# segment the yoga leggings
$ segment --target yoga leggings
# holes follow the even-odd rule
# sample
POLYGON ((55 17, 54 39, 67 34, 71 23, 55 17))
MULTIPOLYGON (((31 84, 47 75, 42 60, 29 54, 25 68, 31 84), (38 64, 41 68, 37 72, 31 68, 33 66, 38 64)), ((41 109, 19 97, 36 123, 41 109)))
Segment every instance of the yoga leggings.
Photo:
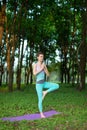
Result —
POLYGON ((40 112, 42 112, 42 95, 43 97, 42 93, 44 88, 46 88, 48 93, 55 90, 59 88, 59 85, 55 83, 45 82, 41 84, 36 84, 36 89, 38 97, 38 107, 40 112))

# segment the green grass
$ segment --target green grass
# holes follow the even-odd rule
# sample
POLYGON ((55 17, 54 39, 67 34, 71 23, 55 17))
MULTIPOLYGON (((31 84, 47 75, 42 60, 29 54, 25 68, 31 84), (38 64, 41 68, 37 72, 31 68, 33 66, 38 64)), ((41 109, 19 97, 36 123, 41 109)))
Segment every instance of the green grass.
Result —
MULTIPOLYGON (((87 90, 81 91, 83 92, 79 92, 72 86, 71 88, 71 85, 66 85, 62 84, 64 85, 59 85, 61 86, 59 90, 52 92, 47 95, 46 96, 43 103, 43 107, 44 111, 47 111, 53 109, 57 111, 62 112, 60 115, 55 115, 49 118, 41 119, 40 120, 28 121, 23 120, 23 121, 14 122, 4 121, 0 120, 0 130, 87 130, 87 90)), ((0 93, 0 118, 4 117, 15 116, 24 115, 22 114, 36 113, 38 112, 37 103, 37 97, 34 84, 33 85, 27 86, 21 91, 19 91, 15 90, 15 91, 11 93, 7 92, 0 93)))

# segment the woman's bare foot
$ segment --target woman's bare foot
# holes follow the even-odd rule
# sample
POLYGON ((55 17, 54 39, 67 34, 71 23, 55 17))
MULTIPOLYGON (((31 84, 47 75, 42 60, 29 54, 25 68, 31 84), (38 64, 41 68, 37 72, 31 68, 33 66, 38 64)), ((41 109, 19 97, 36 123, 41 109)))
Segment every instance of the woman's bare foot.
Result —
POLYGON ((42 100, 43 100, 47 93, 47 91, 43 91, 43 95, 42 100))
POLYGON ((43 113, 43 112, 40 113, 41 117, 42 118, 46 118, 44 114, 43 113))

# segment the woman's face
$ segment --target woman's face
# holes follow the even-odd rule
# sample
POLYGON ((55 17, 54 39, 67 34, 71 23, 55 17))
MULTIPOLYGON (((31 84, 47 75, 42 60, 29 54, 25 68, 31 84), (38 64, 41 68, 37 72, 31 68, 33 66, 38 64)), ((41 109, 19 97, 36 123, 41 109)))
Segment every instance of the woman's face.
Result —
POLYGON ((37 57, 38 61, 43 62, 44 58, 44 56, 45 55, 41 54, 37 57))

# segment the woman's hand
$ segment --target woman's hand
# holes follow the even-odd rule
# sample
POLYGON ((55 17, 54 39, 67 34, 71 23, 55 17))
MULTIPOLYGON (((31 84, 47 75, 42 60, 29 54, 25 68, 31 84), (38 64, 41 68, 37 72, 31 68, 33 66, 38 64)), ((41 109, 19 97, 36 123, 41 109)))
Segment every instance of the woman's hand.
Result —
POLYGON ((41 69, 42 70, 44 70, 45 66, 44 62, 43 64, 42 62, 41 69))
POLYGON ((47 76, 49 76, 49 72, 45 64, 44 65, 44 70, 47 76))
POLYGON ((39 70, 36 69, 36 64, 34 65, 33 70, 33 74, 36 75, 42 71, 44 70, 45 66, 45 64, 43 62, 42 65, 41 65, 39 70))

